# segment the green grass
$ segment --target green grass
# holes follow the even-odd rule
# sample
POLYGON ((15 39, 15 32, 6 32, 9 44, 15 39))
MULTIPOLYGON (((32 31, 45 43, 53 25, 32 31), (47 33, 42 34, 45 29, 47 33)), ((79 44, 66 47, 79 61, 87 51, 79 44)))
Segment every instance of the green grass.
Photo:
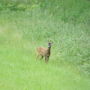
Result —
POLYGON ((54 0, 50 0, 52 1, 48 3, 41 3, 45 5, 46 6, 35 6, 32 10, 31 8, 24 11, 11 11, 8 9, 0 11, 0 90, 90 90, 90 35, 89 16, 90 12, 89 11, 89 5, 88 1, 83 1, 80 6, 81 1, 77 3, 74 4, 78 7, 72 6, 72 10, 70 10, 71 7, 69 5, 71 1, 64 2, 64 0, 63 1, 63 5, 68 8, 66 9, 65 10, 65 17, 62 10, 58 11, 61 6, 57 9, 55 13, 54 12, 54 7, 56 4, 59 5, 57 1, 57 0, 55 2, 52 6, 50 6, 53 1, 54 0), (35 49, 39 46, 42 46, 47 47, 48 40, 52 40, 53 41, 51 54, 48 64, 46 64, 44 60, 36 60, 36 53, 35 49), (73 16, 75 12, 77 12, 75 17, 73 16), (87 6, 84 6, 84 2, 85 4, 87 6), (84 11, 81 13, 82 9, 84 11), (69 9, 69 13, 68 12, 69 9))
POLYGON ((0 44, 1 42, 0 49, 0 90, 88 90, 90 89, 89 84, 90 86, 90 79, 88 79, 87 75, 89 75, 89 69, 88 69, 90 65, 88 61, 89 59, 89 52, 90 48, 89 47, 90 43, 89 42, 90 38, 89 33, 89 25, 87 28, 85 24, 82 24, 74 25, 70 23, 66 23, 62 21, 59 22, 55 20, 45 16, 41 17, 42 15, 43 14, 37 15, 36 14, 36 10, 33 16, 31 16, 31 13, 27 12, 11 12, 13 13, 2 12, 0 16, 0 44), (47 42, 49 39, 53 41, 52 50, 52 54, 50 58, 49 64, 45 64, 44 60, 41 61, 37 60, 36 62, 35 48, 40 45, 47 47, 47 42), (81 62, 85 60, 86 60, 83 64, 81 62))
POLYGON ((64 65, 63 67, 62 65, 58 66, 57 65, 50 63, 53 61, 51 61, 47 64, 46 64, 42 61, 36 61, 35 57, 31 54, 30 55, 30 51, 26 51, 25 49, 5 47, 3 45, 0 49, 0 61, 1 59, 0 68, 1 68, 0 73, 0 90, 32 90, 64 90, 89 90, 90 88, 89 86, 90 84, 89 80, 81 75, 74 67, 69 65, 69 66, 64 65))

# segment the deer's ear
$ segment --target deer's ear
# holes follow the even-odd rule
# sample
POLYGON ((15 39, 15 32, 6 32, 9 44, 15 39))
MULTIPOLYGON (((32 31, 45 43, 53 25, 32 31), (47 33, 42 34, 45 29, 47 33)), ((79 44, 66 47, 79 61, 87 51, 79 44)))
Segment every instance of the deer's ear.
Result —
POLYGON ((52 38, 48 38, 47 42, 48 40, 48 44, 49 43, 53 44, 53 39, 52 38))
POLYGON ((54 42, 50 39, 49 38, 48 43, 52 43, 54 42))

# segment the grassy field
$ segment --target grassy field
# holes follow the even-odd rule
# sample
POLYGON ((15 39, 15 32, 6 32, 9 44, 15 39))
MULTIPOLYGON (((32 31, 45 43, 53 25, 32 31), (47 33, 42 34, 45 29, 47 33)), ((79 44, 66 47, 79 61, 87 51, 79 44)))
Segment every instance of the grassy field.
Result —
MULTIPOLYGON (((42 11, 39 6, 35 5, 34 4, 34 8, 32 10, 31 8, 24 11, 11 11, 8 9, 0 11, 0 90, 90 90, 90 24, 90 17, 89 19, 90 12, 88 8, 90 4, 86 1, 82 0, 84 1, 81 5, 81 7, 79 6, 81 2, 77 4, 77 8, 74 9, 75 5, 74 7, 73 5, 71 11, 67 1, 66 4, 63 0, 63 4, 67 9, 68 10, 64 9, 64 14, 61 13, 63 11, 58 12, 58 9, 56 8, 57 11, 55 15, 53 14, 55 10, 52 9, 50 5, 51 1, 46 7, 42 5, 43 11, 42 11), (41 60, 37 59, 36 61, 36 53, 35 49, 39 46, 42 46, 47 47, 48 40, 49 40, 53 41, 51 55, 51 56, 49 61, 47 65, 44 60, 39 61, 41 60), (44 7, 45 8, 49 9, 44 11, 44 7), (60 16, 60 12, 62 16, 60 16), (49 12, 52 11, 53 13, 49 12), (86 6, 83 5, 85 4, 86 6), (80 12, 82 11, 83 13, 80 12)), ((51 6, 54 7, 54 4, 51 6)), ((58 4, 57 1, 56 4, 58 4)))

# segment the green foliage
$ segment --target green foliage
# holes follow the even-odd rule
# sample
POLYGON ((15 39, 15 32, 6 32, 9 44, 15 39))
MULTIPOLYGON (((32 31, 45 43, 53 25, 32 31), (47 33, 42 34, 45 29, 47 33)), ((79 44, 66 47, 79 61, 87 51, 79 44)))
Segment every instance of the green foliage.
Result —
POLYGON ((90 10, 90 5, 89 1, 85 0, 1 0, 0 3, 0 56, 0 90, 90 90, 90 38, 90 10), (37 60, 36 62, 36 58, 35 51, 36 47, 41 46, 41 45, 47 47, 47 43, 49 39, 53 41, 51 55, 49 63, 47 64, 44 63, 44 60, 41 61, 37 60))
MULTIPOLYGON (((47 13, 52 16, 56 18, 55 19, 59 20, 58 19, 59 17, 61 21, 62 19, 64 22, 68 22, 68 21, 72 23, 78 22, 79 23, 83 22, 86 23, 86 22, 90 23, 89 20, 90 22, 90 2, 87 0, 82 0, 84 1, 80 0, 66 0, 68 1, 62 0, 44 0, 46 1, 40 0, 11 0, 5 1, 1 0, 0 3, 0 10, 7 9, 15 11, 18 10, 20 11, 31 10, 32 7, 35 6, 36 6, 40 7, 40 8, 43 13, 47 13)), ((36 8, 38 7, 34 7, 36 8)))
MULTIPOLYGON (((54 47, 53 47, 55 51, 52 52, 55 52, 52 54, 54 55, 53 60, 54 60, 53 63, 57 62, 60 63, 62 61, 68 62, 73 64, 76 65, 80 66, 79 68, 87 64, 87 68, 86 65, 84 68, 88 69, 89 67, 90 52, 89 54, 90 48, 89 49, 90 44, 90 34, 89 36, 90 30, 89 31, 90 27, 87 23, 85 25, 84 23, 78 24, 78 23, 74 25, 69 22, 67 23, 60 21, 58 21, 54 19, 53 18, 43 14, 40 9, 36 9, 34 10, 22 12, 14 12, 7 14, 7 12, 2 12, 0 18, 1 22, 0 20, 1 25, 8 25, 9 28, 5 27, 7 28, 6 31, 7 33, 3 34, 5 35, 4 37, 1 33, 0 42, 5 43, 4 41, 8 41, 7 40, 8 37, 9 42, 16 45, 18 40, 15 40, 15 43, 13 39, 14 39, 13 34, 16 33, 16 35, 18 34, 22 34, 19 36, 21 37, 17 36, 22 42, 24 42, 24 40, 28 42, 31 41, 33 43, 37 43, 37 45, 40 44, 44 43, 50 39, 54 42, 54 47), (54 54, 55 53, 58 53, 56 54, 58 55, 54 54), (56 57, 57 59, 57 60, 55 59, 56 57), (4 20, 6 21, 3 21, 4 20)), ((20 41, 19 43, 21 43, 20 41)), ((35 45, 34 47, 36 47, 35 45)))

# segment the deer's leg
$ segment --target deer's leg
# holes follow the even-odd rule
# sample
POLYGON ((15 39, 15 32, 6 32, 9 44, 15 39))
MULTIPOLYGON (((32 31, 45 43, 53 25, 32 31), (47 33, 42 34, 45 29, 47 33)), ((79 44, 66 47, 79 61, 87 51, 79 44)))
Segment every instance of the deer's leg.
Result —
POLYGON ((49 56, 45 56, 45 62, 47 63, 49 59, 49 56))
POLYGON ((43 56, 41 56, 40 60, 43 59, 43 56))
POLYGON ((36 59, 40 59, 39 60, 43 59, 43 56, 39 55, 37 55, 36 59))

